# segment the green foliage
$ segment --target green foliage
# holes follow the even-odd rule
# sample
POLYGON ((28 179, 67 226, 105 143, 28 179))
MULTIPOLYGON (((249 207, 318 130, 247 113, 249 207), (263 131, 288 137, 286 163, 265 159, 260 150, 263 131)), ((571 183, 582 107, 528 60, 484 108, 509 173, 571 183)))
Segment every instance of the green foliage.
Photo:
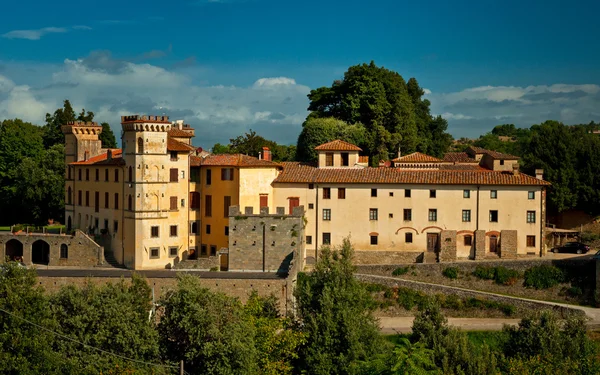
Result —
POLYGON ((360 361, 365 361, 378 351, 382 343, 377 323, 372 314, 374 304, 365 286, 353 277, 354 268, 352 264, 353 249, 349 239, 344 239, 343 245, 339 249, 331 250, 327 247, 322 248, 320 257, 313 272, 309 274, 300 274, 294 294, 297 300, 298 319, 301 323, 299 330, 306 336, 306 343, 299 349, 300 355, 296 369, 300 372, 304 371, 314 374, 347 374, 360 361))
POLYGON ((458 272, 459 274, 458 268, 454 267, 447 267, 443 269, 442 274, 445 277, 453 280, 458 278, 458 272))
POLYGON ((257 157, 263 153, 263 147, 268 147, 272 154, 272 160, 277 162, 286 161, 291 161, 295 160, 296 154, 296 146, 292 146, 280 145, 273 141, 268 140, 261 136, 251 129, 250 129, 249 133, 230 139, 230 143, 227 145, 215 144, 212 149, 212 153, 216 154, 231 153, 238 153, 257 157))
POLYGON ((350 125, 343 121, 330 117, 321 118, 309 116, 303 125, 302 130, 298 138, 296 153, 296 159, 300 161, 309 162, 313 162, 318 160, 318 154, 314 147, 338 139, 357 145, 361 147, 365 147, 366 141, 366 128, 360 123, 350 125))
POLYGON ((473 273, 474 276, 481 279, 492 280, 494 279, 495 275, 495 267, 481 266, 477 266, 474 272, 473 273))
POLYGON ((563 271, 558 268, 554 266, 544 265, 540 265, 529 268, 525 271, 524 278, 524 286, 528 287, 532 287, 536 289, 547 289, 552 287, 564 281, 564 275, 563 271))
POLYGON ((369 361, 361 364, 356 372, 360 374, 396 375, 413 374, 417 375, 436 374, 441 374, 433 360, 434 356, 433 350, 427 348, 421 343, 412 343, 405 337, 399 337, 396 341, 395 348, 388 354, 380 355, 369 361))
POLYGON ((404 266, 406 267, 399 267, 395 269, 392 273, 393 276, 400 276, 405 274, 408 273, 408 272, 410 268, 409 266, 404 266))
POLYGON ((117 144, 115 136, 109 124, 105 122, 100 123, 102 127, 102 131, 99 136, 102 146, 102 148, 116 148, 117 144))
POLYGON ((600 234, 591 232, 590 232, 585 231, 580 234, 580 241, 584 243, 587 243, 595 241, 600 240, 600 234))
POLYGON ((416 306, 420 306, 428 300, 428 298, 425 294, 415 290, 407 288, 399 288, 397 292, 397 301, 400 306, 407 310, 412 310, 412 308, 416 306))
POLYGON ((477 266, 473 273, 474 276, 480 279, 494 280, 496 284, 503 285, 513 285, 521 275, 517 270, 510 269, 503 266, 494 267, 482 266, 477 266))
POLYGON ((258 353, 254 341, 256 329, 238 300, 220 293, 216 293, 200 286, 198 278, 188 275, 179 276, 177 289, 167 292, 161 302, 161 312, 158 330, 165 358, 174 363, 184 360, 187 372, 210 374, 253 374, 256 370, 256 361, 258 353))

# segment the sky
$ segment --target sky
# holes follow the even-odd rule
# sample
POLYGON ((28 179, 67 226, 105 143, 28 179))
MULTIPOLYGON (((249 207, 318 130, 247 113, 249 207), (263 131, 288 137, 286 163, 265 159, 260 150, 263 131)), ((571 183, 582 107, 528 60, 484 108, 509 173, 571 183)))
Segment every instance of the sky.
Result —
POLYGON ((83 108, 95 112, 97 122, 109 122, 118 138, 121 114, 165 114, 174 119, 183 119, 196 129, 195 145, 209 148, 253 129, 259 134, 283 144, 295 144, 307 113, 309 91, 340 79, 349 66, 372 61, 400 73, 406 80, 415 76, 431 102, 431 112, 449 120, 449 131, 455 138, 479 136, 499 124, 512 123, 523 128, 551 119, 570 124, 600 122, 600 1, 508 0, 453 1, 343 0, 144 0, 60 1, 26 0, 3 3, 4 18, 0 26, 0 119, 18 117, 42 126, 46 114, 61 106, 64 99, 69 99, 77 111, 83 108))

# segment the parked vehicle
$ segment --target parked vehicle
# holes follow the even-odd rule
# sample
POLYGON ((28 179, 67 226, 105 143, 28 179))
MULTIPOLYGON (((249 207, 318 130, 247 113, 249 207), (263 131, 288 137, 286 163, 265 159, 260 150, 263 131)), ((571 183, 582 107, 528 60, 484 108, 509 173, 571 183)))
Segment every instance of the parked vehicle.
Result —
POLYGON ((556 253, 561 252, 570 252, 580 254, 587 253, 590 249, 590 247, 582 243, 578 242, 568 242, 562 245, 563 246, 553 248, 552 251, 556 253))

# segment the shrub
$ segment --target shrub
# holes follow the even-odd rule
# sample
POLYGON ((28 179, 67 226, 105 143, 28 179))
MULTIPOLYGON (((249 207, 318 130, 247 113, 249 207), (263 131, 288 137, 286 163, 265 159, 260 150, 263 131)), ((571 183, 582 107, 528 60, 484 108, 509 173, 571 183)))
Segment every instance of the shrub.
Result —
POLYGON ((405 288, 400 288, 398 291, 398 295, 397 300, 398 304, 407 310, 412 310, 413 307, 418 306, 420 307, 427 301, 428 297, 424 294, 420 292, 411 289, 405 288))
POLYGON ((444 269, 442 273, 443 275, 444 276, 450 279, 457 279, 458 277, 458 268, 454 267, 448 267, 444 269))
POLYGON ((520 275, 518 271, 501 266, 495 268, 494 276, 494 280, 497 284, 504 285, 511 285, 515 284, 520 275))
POLYGON ((576 286, 572 286, 566 289, 566 294, 571 297, 579 297, 583 295, 583 292, 581 288, 576 286))
POLYGON ((215 272, 219 271, 219 268, 217 267, 211 267, 209 271, 211 272, 215 272))
POLYGON ((494 279, 495 269, 494 267, 481 266, 477 266, 473 274, 476 277, 482 279, 490 280, 494 279))
POLYGON ((409 267, 407 266, 405 267, 400 267, 395 269, 392 273, 393 276, 398 276, 403 275, 409 272, 409 267))
POLYGON ((380 292, 384 291, 389 288, 380 284, 372 283, 368 283, 367 285, 366 283, 366 288, 369 293, 380 292))
POLYGON ((564 280, 564 276, 562 271, 558 268, 553 266, 545 265, 538 265, 530 268, 525 271, 524 279, 524 286, 528 287, 532 287, 536 289, 547 289, 552 287, 560 283, 564 280))
POLYGON ((595 241, 600 239, 600 234, 589 232, 582 232, 580 235, 580 241, 585 243, 595 241))

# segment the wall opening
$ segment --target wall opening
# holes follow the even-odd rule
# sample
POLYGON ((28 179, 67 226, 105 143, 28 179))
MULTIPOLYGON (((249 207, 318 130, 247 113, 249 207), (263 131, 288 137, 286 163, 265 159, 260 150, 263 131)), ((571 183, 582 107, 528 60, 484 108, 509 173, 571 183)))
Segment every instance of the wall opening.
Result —
POLYGON ((6 244, 6 253, 5 253, 7 258, 12 261, 18 260, 22 260, 23 254, 23 244, 19 241, 15 239, 10 239, 6 244))
POLYGON ((36 264, 47 265, 49 264, 50 256, 50 245, 43 240, 36 240, 32 245, 32 263, 36 264))

